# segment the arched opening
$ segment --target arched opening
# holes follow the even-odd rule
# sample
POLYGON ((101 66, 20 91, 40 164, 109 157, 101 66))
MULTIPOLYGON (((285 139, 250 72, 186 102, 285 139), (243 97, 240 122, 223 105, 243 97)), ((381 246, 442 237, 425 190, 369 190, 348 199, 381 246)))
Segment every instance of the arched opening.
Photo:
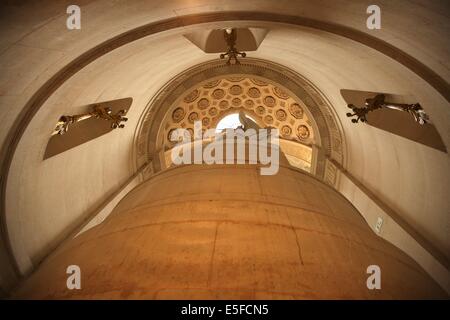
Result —
MULTIPOLYGON (((241 121, 239 117, 239 113, 233 113, 225 116, 220 120, 219 121, 216 127, 216 132, 221 132, 222 130, 229 129, 236 129, 243 126, 244 125, 241 121)), ((256 123, 257 121, 253 118, 247 114, 244 115, 251 120, 256 123)))
POLYGON ((226 116, 219 121, 216 127, 216 132, 221 132, 222 130, 229 129, 236 129, 241 126, 244 125, 240 122, 239 118, 239 114, 238 113, 234 113, 226 116))

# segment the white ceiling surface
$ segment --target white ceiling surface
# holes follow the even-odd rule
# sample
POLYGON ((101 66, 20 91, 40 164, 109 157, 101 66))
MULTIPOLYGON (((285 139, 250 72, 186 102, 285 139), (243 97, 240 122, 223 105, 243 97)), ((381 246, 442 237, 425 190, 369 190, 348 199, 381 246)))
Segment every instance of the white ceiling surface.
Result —
MULTIPOLYGON (((160 87, 174 76, 189 67, 217 56, 205 54, 183 37, 183 33, 201 27, 192 27, 157 34, 119 48, 99 59, 68 80, 42 107, 30 124, 16 150, 8 179, 6 204, 7 224, 14 253, 22 270, 31 268, 125 181, 133 174, 131 161, 132 143, 138 119, 147 103, 160 87), (52 128, 61 114, 71 113, 72 107, 129 96, 134 98, 125 129, 113 132, 44 161, 42 157, 52 128)), ((250 26, 270 27, 270 32, 258 50, 249 55, 278 62, 302 74, 314 83, 331 102, 341 120, 347 145, 346 169, 444 253, 450 253, 448 191, 450 184, 450 162, 447 154, 365 125, 354 125, 345 116, 347 109, 338 90, 351 89, 413 95, 423 106, 435 124, 446 145, 450 146, 450 110, 448 102, 423 80, 400 64, 368 47, 329 33, 284 25, 252 22, 250 26)), ((0 117, 3 121, 0 131, 1 143, 16 116, 27 101, 54 73, 85 51, 122 32, 150 22, 177 15, 218 10, 254 10, 295 14, 345 25, 371 34, 393 44, 418 59, 448 81, 450 77, 447 62, 449 47, 447 38, 449 25, 445 9, 426 1, 415 1, 411 6, 402 6, 405 1, 376 1, 382 8, 382 31, 369 31, 365 27, 367 1, 352 1, 168 1, 85 1, 82 7, 82 29, 76 32, 65 29, 65 6, 72 3, 47 1, 49 7, 43 4, 19 9, 0 8, 0 117), (418 23, 421 27, 411 27, 418 23)))

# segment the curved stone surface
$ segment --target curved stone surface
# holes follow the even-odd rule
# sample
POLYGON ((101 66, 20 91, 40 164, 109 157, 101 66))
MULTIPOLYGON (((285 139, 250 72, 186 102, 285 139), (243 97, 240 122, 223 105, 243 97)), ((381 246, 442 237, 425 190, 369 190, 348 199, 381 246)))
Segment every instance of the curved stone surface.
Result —
POLYGON ((17 298, 58 298, 237 299, 367 298, 371 299, 392 298, 438 298, 446 295, 413 260, 398 249, 373 233, 353 206, 335 191, 309 175, 283 166, 275 176, 261 176, 256 165, 233 166, 227 165, 195 165, 177 167, 162 172, 134 189, 118 205, 106 221, 76 238, 58 250, 16 293, 17 298), (82 290, 68 290, 66 286, 66 267, 73 264, 80 266, 82 275, 82 290), (371 265, 377 265, 381 268, 382 290, 368 290, 366 268, 371 265))

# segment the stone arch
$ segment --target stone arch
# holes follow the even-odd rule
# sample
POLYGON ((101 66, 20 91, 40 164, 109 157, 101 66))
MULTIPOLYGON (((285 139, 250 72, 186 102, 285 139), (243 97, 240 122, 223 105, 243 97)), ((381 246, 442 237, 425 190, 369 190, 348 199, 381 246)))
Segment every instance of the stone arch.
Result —
POLYGON ((157 154, 161 148, 158 139, 160 135, 161 124, 172 106, 180 100, 180 96, 199 86, 216 80, 224 76, 241 75, 251 76, 262 81, 266 81, 282 88, 297 101, 302 101, 306 107, 305 111, 313 122, 312 126, 317 134, 317 150, 315 175, 321 179, 325 177, 326 158, 332 159, 343 166, 344 162, 345 143, 341 128, 333 109, 324 96, 317 88, 306 79, 297 73, 281 65, 261 59, 248 58, 241 60, 241 64, 229 66, 218 60, 202 63, 189 69, 175 77, 160 90, 148 104, 137 130, 135 145, 136 149, 135 159, 137 168, 158 158, 157 154))

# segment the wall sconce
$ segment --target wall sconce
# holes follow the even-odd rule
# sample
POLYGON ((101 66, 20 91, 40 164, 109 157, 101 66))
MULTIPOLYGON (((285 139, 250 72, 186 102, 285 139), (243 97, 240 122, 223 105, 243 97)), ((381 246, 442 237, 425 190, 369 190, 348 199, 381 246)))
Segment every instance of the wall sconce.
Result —
POLYGON ((224 30, 224 37, 228 47, 228 51, 226 53, 220 54, 220 59, 224 59, 227 55, 228 56, 228 60, 227 60, 226 64, 229 65, 231 64, 231 60, 234 60, 234 64, 239 64, 241 63, 237 59, 239 55, 245 58, 247 53, 243 52, 239 52, 235 47, 236 44, 237 34, 236 30, 232 28, 228 28, 224 30))
POLYGON ((87 119, 91 118, 95 118, 104 120, 111 121, 111 129, 124 128, 125 125, 121 122, 125 122, 129 119, 124 116, 127 110, 119 110, 116 114, 112 114, 112 110, 109 108, 94 106, 92 111, 83 114, 68 116, 61 116, 59 120, 56 125, 55 129, 53 130, 52 135, 62 135, 68 131, 69 126, 87 119))
POLYGON ((385 94, 378 94, 373 98, 369 98, 365 100, 365 106, 361 108, 356 107, 352 104, 348 104, 348 108, 352 109, 353 113, 346 113, 347 117, 351 117, 356 116, 356 119, 351 119, 352 123, 358 123, 358 121, 365 122, 367 121, 366 117, 367 113, 378 109, 385 108, 407 112, 413 116, 415 121, 422 125, 429 122, 429 117, 422 108, 419 103, 413 104, 405 104, 385 102, 385 94))

